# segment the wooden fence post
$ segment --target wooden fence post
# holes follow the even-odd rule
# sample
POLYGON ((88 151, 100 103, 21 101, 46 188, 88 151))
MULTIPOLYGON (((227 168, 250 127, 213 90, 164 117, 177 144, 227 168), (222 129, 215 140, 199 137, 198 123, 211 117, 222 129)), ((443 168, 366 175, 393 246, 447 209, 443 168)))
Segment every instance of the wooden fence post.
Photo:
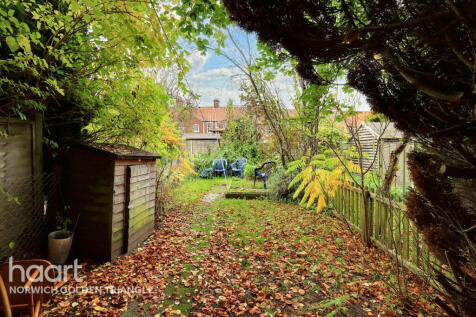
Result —
POLYGON ((410 236, 409 227, 409 219, 404 215, 404 211, 400 211, 403 215, 403 256, 407 261, 409 257, 409 243, 410 239, 409 234, 410 236))
POLYGON ((374 213, 374 235, 375 239, 380 240, 381 236, 381 226, 380 219, 381 221, 380 207, 380 203, 378 199, 377 200, 375 196, 373 197, 374 213))
POLYGON ((390 207, 387 203, 386 206, 386 214, 387 222, 386 220, 387 234, 387 247, 392 248, 392 244, 394 239, 394 221, 391 208, 390 207))
POLYGON ((366 186, 362 194, 362 189, 358 195, 359 199, 359 205, 358 203, 359 209, 359 225, 363 239, 368 245, 370 241, 370 228, 369 224, 370 214, 370 195, 366 186))
POLYGON ((430 271, 429 252, 428 247, 425 242, 424 244, 423 242, 422 249, 422 263, 423 271, 427 273, 431 272, 430 271))
POLYGON ((419 235, 416 228, 414 224, 411 225, 412 241, 412 262, 417 268, 419 265, 420 250, 419 239, 419 235))

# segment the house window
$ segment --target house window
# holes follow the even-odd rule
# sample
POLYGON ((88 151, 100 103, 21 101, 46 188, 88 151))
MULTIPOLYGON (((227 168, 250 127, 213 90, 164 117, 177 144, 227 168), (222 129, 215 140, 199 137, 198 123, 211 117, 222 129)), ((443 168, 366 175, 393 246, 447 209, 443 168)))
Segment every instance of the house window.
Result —
POLYGON ((272 132, 271 127, 269 126, 265 126, 265 136, 271 136, 272 132))
POLYGON ((194 133, 198 133, 199 131, 199 124, 194 124, 193 127, 193 131, 194 133))
POLYGON ((218 129, 220 128, 220 123, 217 121, 215 124, 215 128, 218 129))
POLYGON ((207 133, 213 133, 213 122, 208 122, 206 123, 207 133))
POLYGON ((179 124, 178 128, 183 134, 184 132, 184 125, 183 124, 179 124))

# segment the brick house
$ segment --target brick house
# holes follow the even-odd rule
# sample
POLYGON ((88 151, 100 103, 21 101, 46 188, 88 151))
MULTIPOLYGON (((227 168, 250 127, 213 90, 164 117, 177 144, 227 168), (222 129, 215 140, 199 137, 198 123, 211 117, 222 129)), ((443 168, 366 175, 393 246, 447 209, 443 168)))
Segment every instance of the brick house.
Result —
MULTIPOLYGON (((246 115, 249 110, 245 107, 241 106, 225 107, 221 106, 219 99, 214 99, 213 106, 193 108, 189 111, 181 113, 175 108, 171 109, 173 115, 174 121, 178 122, 178 127, 184 135, 187 150, 193 155, 199 152, 211 152, 217 148, 221 138, 221 135, 225 129, 230 119, 237 119, 246 115)), ((263 118, 257 118, 257 127, 261 130, 262 140, 264 143, 271 135, 271 129, 264 124, 263 118)), ((291 116, 297 115, 294 109, 287 110, 291 116)))
MULTIPOLYGON (((220 101, 215 98, 213 107, 200 107, 192 109, 187 117, 182 118, 178 118, 174 114, 174 119, 179 122, 178 128, 185 134, 211 134, 223 131, 226 125, 227 113, 227 107, 220 107, 220 101)), ((246 109, 242 107, 233 107, 233 112, 238 114, 242 111, 244 115, 246 109)))
POLYGON ((219 100, 215 98, 213 106, 193 108, 189 111, 181 113, 175 108, 171 108, 174 120, 178 123, 178 127, 183 133, 185 140, 186 148, 192 155, 201 152, 211 152, 217 148, 221 139, 221 135, 226 127, 227 121, 231 118, 238 118, 244 116, 247 111, 247 107, 232 106, 234 107, 222 107, 219 100))

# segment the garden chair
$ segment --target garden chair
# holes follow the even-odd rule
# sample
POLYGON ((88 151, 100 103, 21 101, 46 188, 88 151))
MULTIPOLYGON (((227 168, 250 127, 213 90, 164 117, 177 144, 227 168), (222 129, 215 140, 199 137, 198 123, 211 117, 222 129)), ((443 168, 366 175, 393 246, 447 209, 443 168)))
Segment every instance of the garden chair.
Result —
POLYGON ((270 175, 273 168, 276 167, 276 163, 272 161, 269 161, 264 163, 259 167, 255 168, 254 173, 254 183, 253 188, 255 188, 255 184, 257 179, 259 179, 263 180, 264 187, 266 190, 266 181, 269 176, 270 175))
POLYGON ((238 172, 240 173, 240 177, 243 178, 244 174, 244 170, 245 166, 247 163, 247 159, 245 158, 239 158, 233 162, 230 166, 231 166, 231 175, 233 175, 233 172, 238 172))
MULTIPOLYGON (((45 277, 45 272, 48 268, 47 274, 54 279, 56 276, 56 269, 49 269, 52 265, 49 261, 37 259, 33 260, 24 260, 11 262, 17 267, 22 267, 23 271, 17 268, 12 271, 12 280, 10 280, 9 267, 9 262, 0 264, 0 311, 3 311, 5 316, 10 317, 14 314, 28 314, 32 317, 37 317, 40 313, 42 304, 47 302, 51 297, 53 291, 63 285, 65 281, 56 284, 52 281, 48 281, 45 277), (29 273, 30 278, 26 281, 22 281, 22 275, 24 271, 29 273), (38 267, 34 270, 27 270, 33 265, 38 267), (34 281, 39 276, 43 277, 41 281, 34 281), (13 292, 16 286, 17 292, 13 292)), ((25 273, 25 279, 27 278, 25 273)))
POLYGON ((218 173, 223 172, 225 176, 229 176, 227 174, 228 163, 226 159, 214 159, 212 163, 213 175, 215 175, 218 173))

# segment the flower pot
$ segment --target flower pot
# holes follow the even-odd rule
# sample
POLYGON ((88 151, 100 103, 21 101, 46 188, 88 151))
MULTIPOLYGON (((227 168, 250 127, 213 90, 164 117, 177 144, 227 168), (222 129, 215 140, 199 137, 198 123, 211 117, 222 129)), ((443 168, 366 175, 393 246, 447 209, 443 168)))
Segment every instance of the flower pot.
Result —
POLYGON ((49 258, 52 263, 56 265, 61 265, 66 263, 71 247, 72 243, 73 233, 69 231, 55 231, 48 234, 48 248, 49 258))

